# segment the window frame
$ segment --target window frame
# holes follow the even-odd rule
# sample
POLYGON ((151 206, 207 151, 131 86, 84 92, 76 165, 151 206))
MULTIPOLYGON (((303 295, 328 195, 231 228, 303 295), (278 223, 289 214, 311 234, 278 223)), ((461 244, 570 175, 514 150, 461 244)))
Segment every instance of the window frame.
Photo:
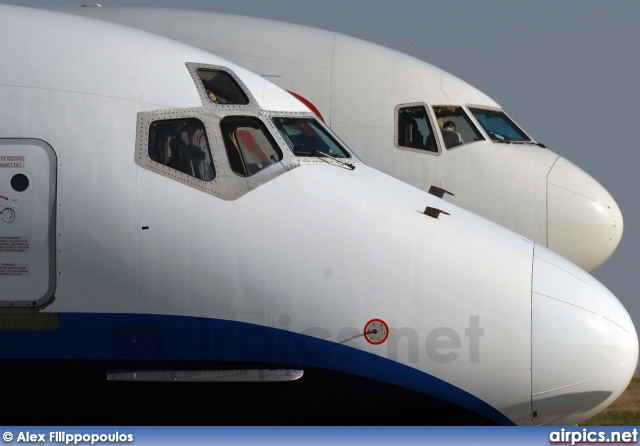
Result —
MULTIPOLYGON (((271 124, 272 124, 285 144, 296 158, 315 158, 314 155, 305 156, 296 154, 294 149, 290 144, 290 139, 284 137, 274 120, 277 119, 301 119, 314 122, 319 128, 323 130, 325 135, 330 139, 332 143, 340 149, 343 153, 347 155, 346 157, 334 157, 341 160, 352 160, 355 158, 355 154, 351 151, 348 148, 344 142, 319 119, 314 115, 301 116, 279 115, 270 116, 271 124)), ((334 155, 328 154, 330 156, 334 155)))
POLYGON ((208 99, 213 103, 219 105, 249 105, 250 100, 245 93, 239 82, 232 76, 230 72, 226 70, 201 67, 195 69, 202 84, 208 99), (206 85, 201 72, 219 73, 227 77, 227 80, 236 87, 236 91, 232 93, 238 93, 243 96, 243 102, 220 102, 211 98, 212 94, 216 98, 216 92, 220 97, 222 95, 218 88, 214 91, 214 88, 206 88, 211 85, 206 85))
POLYGON ((272 133, 262 119, 254 116, 246 115, 232 115, 221 119, 219 123, 219 128, 224 145, 225 151, 227 155, 229 166, 232 172, 238 176, 244 178, 248 178, 265 171, 274 165, 281 163, 284 157, 281 147, 273 137, 272 133), (227 130, 224 126, 230 121, 240 121, 244 120, 245 122, 252 121, 257 123, 268 143, 270 143, 272 148, 279 156, 278 160, 265 167, 250 173, 248 168, 244 150, 236 143, 230 140, 227 130), (245 175, 238 172, 234 166, 234 162, 231 160, 230 143, 233 144, 238 151, 239 161, 241 161, 244 168, 245 175))
POLYGON ((439 137, 435 137, 434 129, 438 127, 437 121, 434 120, 433 111, 429 105, 423 102, 414 102, 412 103, 404 103, 396 105, 394 109, 394 145, 397 149, 417 153, 427 154, 433 156, 440 156, 442 153, 442 144, 439 137), (434 142, 438 151, 431 151, 424 149, 415 148, 399 145, 399 134, 400 130, 399 117, 400 110, 406 108, 415 108, 417 107, 423 107, 429 123, 431 127, 431 131, 434 135, 434 142))
MULTIPOLYGON (((207 182, 214 181, 217 175, 215 165, 212 154, 209 137, 204 123, 201 119, 194 117, 183 118, 163 119, 152 120, 149 124, 147 150, 147 154, 151 161, 169 169, 173 172, 173 176, 177 176, 179 173, 186 176, 200 181, 207 182), (164 163, 154 158, 150 152, 152 141, 153 125, 159 123, 177 123, 182 122, 183 125, 187 124, 187 121, 196 122, 199 124, 196 131, 202 131, 206 142, 206 150, 208 153, 211 164, 210 166, 214 176, 210 179, 200 178, 194 174, 189 173, 170 165, 168 161, 164 163)), ((184 150, 180 150, 181 154, 185 153, 189 146, 185 142, 184 150)), ((193 158, 189 157, 189 161, 193 162, 193 158)), ((177 134, 172 140, 178 137, 177 134)), ((171 156, 167 159, 170 160, 171 156)))
MULTIPOLYGON (((300 160, 293 155, 271 120, 271 114, 282 116, 315 116, 309 112, 275 112, 261 109, 242 81, 236 79, 250 99, 250 104, 245 105, 225 104, 214 104, 206 98, 202 82, 195 70, 200 67, 221 69, 229 73, 234 73, 228 69, 207 64, 185 63, 186 67, 191 75, 194 86, 203 100, 203 105, 187 108, 165 108, 138 112, 135 130, 135 144, 132 156, 136 165, 145 170, 180 183, 226 201, 233 201, 258 188, 268 182, 301 165, 300 160), (210 154, 216 178, 208 182, 171 168, 151 158, 148 152, 150 124, 154 121, 195 118, 204 124, 204 131, 207 136, 210 154), (281 160, 249 177, 238 176, 230 167, 219 124, 222 119, 230 116, 245 116, 259 119, 265 127, 283 155, 281 160)), ((328 127, 320 122, 325 129, 328 127)))
POLYGON ((261 110, 255 98, 238 76, 231 70, 225 66, 188 62, 185 64, 194 82, 201 100, 203 108, 211 111, 222 118, 228 114, 237 114, 258 115, 261 110), (248 99, 248 104, 221 104, 212 102, 209 98, 205 87, 198 73, 200 69, 205 70, 219 71, 224 72, 230 76, 237 84, 248 99))

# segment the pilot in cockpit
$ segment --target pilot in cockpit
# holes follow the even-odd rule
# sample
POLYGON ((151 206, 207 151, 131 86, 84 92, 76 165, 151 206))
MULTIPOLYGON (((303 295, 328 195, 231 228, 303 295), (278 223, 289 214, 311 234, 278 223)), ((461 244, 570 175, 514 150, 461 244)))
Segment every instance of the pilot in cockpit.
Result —
POLYGON ((442 129, 442 134, 445 145, 447 149, 461 145, 463 142, 461 135, 456 131, 456 127, 455 123, 451 121, 448 121, 443 124, 442 129))

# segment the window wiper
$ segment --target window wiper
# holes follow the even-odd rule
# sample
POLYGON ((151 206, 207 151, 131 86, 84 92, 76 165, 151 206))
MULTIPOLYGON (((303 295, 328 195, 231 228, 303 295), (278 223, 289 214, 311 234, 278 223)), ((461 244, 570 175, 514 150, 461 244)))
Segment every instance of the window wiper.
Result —
POLYGON ((505 139, 503 140, 494 140, 492 141, 496 143, 509 144, 522 144, 539 145, 540 147, 547 148, 543 144, 535 143, 534 142, 529 140, 530 141, 517 140, 505 139))
POLYGON ((344 161, 330 154, 323 152, 319 150, 314 150, 312 153, 316 156, 323 156, 334 160, 341 164, 345 165, 346 166, 352 170, 355 170, 355 165, 344 161))
POLYGON ((345 162, 338 158, 326 153, 319 150, 306 151, 296 150, 294 148, 294 154, 298 156, 317 156, 326 157, 346 166, 351 170, 355 170, 355 165, 351 163, 345 162))

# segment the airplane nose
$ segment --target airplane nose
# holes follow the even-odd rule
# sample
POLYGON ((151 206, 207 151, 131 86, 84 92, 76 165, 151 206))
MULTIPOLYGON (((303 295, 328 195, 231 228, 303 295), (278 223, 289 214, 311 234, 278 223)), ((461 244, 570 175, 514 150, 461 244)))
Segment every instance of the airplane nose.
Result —
POLYGON ((616 297, 594 278, 580 268, 536 243, 533 264, 532 299, 532 405, 534 425, 553 424, 573 425, 594 415, 612 403, 625 389, 633 376, 638 360, 638 339, 635 328, 628 313, 616 297))
POLYGON ((593 272, 609 258, 618 246, 623 232, 623 221, 620 209, 606 189, 589 175, 567 160, 560 156, 547 176, 548 247, 589 272, 593 272))

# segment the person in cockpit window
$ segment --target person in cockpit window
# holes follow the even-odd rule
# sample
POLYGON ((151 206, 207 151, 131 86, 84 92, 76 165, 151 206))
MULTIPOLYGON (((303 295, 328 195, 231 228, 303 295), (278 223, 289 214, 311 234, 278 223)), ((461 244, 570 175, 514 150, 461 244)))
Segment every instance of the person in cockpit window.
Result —
POLYGON ((457 146, 462 144, 463 142, 461 135, 456 131, 456 124, 452 121, 448 121, 443 124, 442 130, 442 134, 445 145, 447 149, 450 149, 457 146))
POLYGON ((181 160, 185 147, 184 141, 179 137, 175 137, 170 140, 169 144, 170 150, 170 156, 166 163, 166 165, 178 171, 182 171, 182 164, 181 160))

